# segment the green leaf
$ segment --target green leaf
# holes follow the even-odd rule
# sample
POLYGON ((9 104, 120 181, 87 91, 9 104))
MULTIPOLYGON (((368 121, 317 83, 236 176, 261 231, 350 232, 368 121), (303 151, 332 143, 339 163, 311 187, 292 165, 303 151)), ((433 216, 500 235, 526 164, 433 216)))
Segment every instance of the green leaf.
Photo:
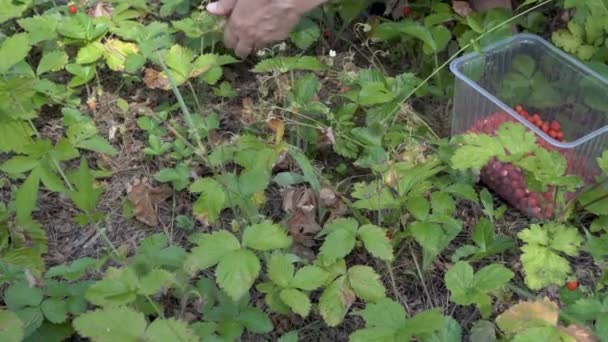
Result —
POLYGON ((62 277, 69 281, 74 281, 80 279, 84 274, 87 270, 91 269, 96 268, 98 261, 88 257, 78 259, 68 264, 66 263, 52 267, 45 273, 45 278, 58 277, 62 277))
POLYGON ((67 302, 61 298, 46 298, 42 303, 40 308, 47 320, 51 322, 56 324, 65 322, 67 320, 68 308, 67 302))
POLYGON ((320 249, 319 257, 323 258, 324 262, 331 263, 342 258, 349 254, 355 246, 357 227, 358 223, 352 219, 337 219, 328 225, 325 229, 331 231, 326 237, 320 249))
POLYGON ((165 56, 165 60, 166 64, 172 71, 173 75, 176 79, 176 83, 180 84, 179 80, 184 80, 190 77, 193 67, 192 63, 193 57, 192 51, 186 48, 179 45, 173 45, 165 56))
POLYGON ((33 287, 30 287, 27 283, 19 282, 14 284, 7 288, 4 294, 4 301, 8 307, 12 310, 16 310, 27 306, 36 307, 40 304, 43 298, 43 294, 41 289, 33 287))
MULTIPOLYGON (((41 16, 37 15, 19 19, 17 22, 20 26, 29 33, 29 40, 32 45, 43 41, 56 39, 57 35, 57 28, 60 16, 58 13, 52 14, 49 13, 41 16)), ((8 0, 9 4, 12 1, 8 0)))
POLYGON ((608 151, 604 151, 601 157, 597 158, 597 161, 598 165, 600 168, 604 173, 604 174, 608 175, 608 151))
POLYGON ((301 70, 306 71, 319 71, 324 70, 328 67, 322 63, 318 58, 311 56, 303 56, 301 57, 278 57, 266 59, 258 63, 252 70, 254 73, 261 73, 275 71, 281 73, 285 73, 289 71, 301 70))
POLYGON ((195 335, 193 331, 188 328, 188 323, 171 318, 169 319, 156 319, 148 326, 142 339, 148 342, 164 342, 169 341, 192 342, 198 342, 199 338, 195 335))
POLYGON ((392 262, 394 258, 393 255, 392 245, 387 237, 385 232, 382 228, 372 225, 365 225, 359 228, 358 234, 361 240, 364 244, 366 249, 374 256, 385 261, 392 262))
POLYGON ((381 281, 379 276, 374 269, 368 266, 353 266, 348 271, 348 279, 352 288, 357 296, 367 302, 375 302, 385 297, 385 289, 381 281))
POLYGON ((104 51, 104 47, 101 43, 96 41, 88 44, 81 48, 78 53, 76 57, 76 63, 81 64, 87 64, 95 62, 100 59, 103 55, 104 51))
POLYGON ((448 194, 444 192, 433 192, 431 195, 431 205, 434 214, 441 214, 445 215, 452 216, 455 210, 455 203, 452 197, 448 194))
POLYGON ((278 342, 298 342, 298 332, 294 330, 295 331, 291 331, 283 335, 279 338, 278 342))
POLYGON ((227 197, 223 186, 213 178, 203 178, 193 183, 190 187, 190 191, 196 193, 202 193, 198 199, 194 204, 193 211, 195 215, 211 223, 216 222, 221 212, 226 206, 227 197))
POLYGON ((472 325, 471 332, 471 341, 482 342, 492 342, 496 341, 496 333, 494 324, 492 322, 483 320, 479 320, 472 325))
POLYGON ((409 340, 411 336, 424 337, 431 335, 440 330, 444 325, 444 321, 445 319, 438 309, 432 309, 418 313, 413 317, 405 322, 405 325, 400 329, 399 334, 402 340, 409 340))
POLYGON ((93 64, 84 66, 77 64, 69 64, 65 66, 67 71, 74 75, 73 79, 69 82, 69 87, 74 88, 86 84, 94 78, 96 74, 96 66, 93 64))
POLYGON ((358 102, 364 106, 370 106, 387 103, 393 100, 397 96, 392 92, 391 92, 383 82, 377 81, 375 82, 367 82, 363 84, 359 94, 358 102))
POLYGON ((272 322, 268 316, 264 312, 257 308, 253 307, 247 307, 240 312, 238 319, 244 325, 246 329, 254 333, 258 334, 262 334, 270 332, 273 330, 273 326, 272 322))
POLYGON ((55 51, 46 52, 41 59, 38 65, 36 73, 40 75, 50 71, 54 72, 60 70, 64 68, 68 61, 68 55, 64 51, 60 50, 53 50, 55 51))
POLYGON ((34 134, 31 128, 26 122, 19 120, 9 120, 11 121, 2 120, 0 123, 0 152, 23 152, 25 146, 28 146, 32 144, 31 136, 34 134))
POLYGON ((29 35, 26 33, 18 33, 4 40, 0 46, 0 74, 5 73, 15 65, 26 58, 31 48, 29 41, 29 35))
POLYGON ((95 182, 88 165, 88 161, 83 158, 80 163, 80 168, 74 175, 72 181, 76 189, 68 192, 69 197, 79 209, 86 213, 90 214, 94 211, 101 196, 104 191, 103 188, 95 186, 95 182))
POLYGON ((30 174, 25 181, 16 192, 15 199, 17 218, 19 222, 26 222, 30 220, 33 211, 36 205, 38 195, 40 180, 40 172, 35 170, 30 173, 30 174))
POLYGON ((292 240, 284 228, 279 225, 274 224, 270 221, 264 221, 264 222, 247 227, 244 231, 242 240, 243 246, 262 251, 288 248, 291 244, 292 240))
POLYGON ((105 139, 100 136, 96 135, 88 139, 78 142, 76 147, 87 150, 100 153, 110 155, 108 156, 113 156, 117 154, 116 149, 105 139))
POLYGON ((349 342, 397 342, 394 330, 380 327, 375 328, 368 328, 360 329, 356 331, 349 336, 349 342))
POLYGON ((362 317, 366 321, 366 326, 387 328, 391 330, 395 331, 402 327, 406 321, 406 314, 403 306, 389 298, 384 298, 374 303, 368 303, 364 309, 354 313, 362 317))
POLYGON ((314 169, 308 158, 299 149, 289 146, 289 152, 296 162, 301 169, 305 179, 317 193, 321 191, 321 186, 314 169))
POLYGON ((13 312, 4 310, 0 310, 0 340, 7 342, 19 342, 23 340, 24 335, 23 326, 23 322, 13 312))
POLYGON ((526 54, 517 54, 513 59, 512 64, 512 68, 528 78, 531 78, 536 70, 536 63, 533 58, 526 54))
MULTIPOLYGON (((462 329, 458 322, 451 317, 445 317, 444 322, 443 328, 436 332, 431 336, 423 340, 425 342, 459 342, 463 340, 462 335, 462 329)), ((472 341, 478 342, 480 341, 473 340, 472 341)))
POLYGON ((323 286, 329 278, 330 274, 326 271, 319 267, 312 265, 307 265, 298 270, 293 278, 289 284, 292 287, 308 291, 312 291, 323 286))
POLYGON ((452 167, 458 170, 475 169, 480 169, 489 162, 492 157, 505 155, 504 148, 498 140, 485 134, 468 134, 463 136, 462 137, 462 144, 454 153, 451 159, 452 167))
POLYGON ((216 269, 216 280, 220 288, 226 292, 232 299, 236 301, 242 298, 249 290, 258 276, 261 268, 260 261, 254 253, 245 249, 239 249, 229 253, 222 257, 216 269))
POLYGON ((20 319, 24 324, 24 336, 29 336, 41 326, 44 321, 44 317, 41 312, 39 307, 27 307, 17 310, 15 313, 20 319))
POLYGON ((230 232, 223 230, 208 234, 203 234, 200 238, 195 241, 198 246, 193 248, 184 263, 184 268, 189 274, 193 274, 201 270, 214 266, 227 254, 240 248, 240 243, 230 232))
POLYGON ((335 280, 328 286, 320 297, 318 305, 319 311, 325 322, 329 327, 334 327, 340 324, 343 320, 348 310, 355 300, 355 294, 346 281, 345 277, 342 276, 335 280))
POLYGON ((306 50, 320 38, 321 31, 318 25, 313 21, 308 18, 303 17, 298 24, 291 33, 290 36, 291 41, 301 50, 306 50))
POLYGON ((16 156, 6 161, 0 165, 0 171, 10 174, 18 174, 26 172, 31 170, 38 166, 40 162, 37 158, 33 158, 28 156, 16 156))
POLYGON ((139 279, 139 294, 144 295, 153 295, 158 293, 164 288, 168 287, 176 283, 176 280, 174 274, 162 269, 153 269, 144 276, 139 279))
POLYGON ((299 290, 293 289, 283 289, 280 293, 280 297, 283 302, 288 306, 296 313, 302 317, 307 317, 309 313, 311 308, 311 304, 309 299, 307 295, 299 290))
POLYGON ((513 272, 508 269, 504 266, 499 264, 492 264, 482 268, 476 273, 474 279, 476 291, 487 292, 491 292, 500 289, 512 279, 514 275, 513 272))
POLYGON ((113 342, 117 341, 132 342, 138 342, 142 337, 146 327, 146 322, 143 314, 126 307, 118 307, 116 308, 99 309, 94 311, 90 311, 75 318, 73 322, 73 326, 80 335, 91 339, 97 342, 113 342))
POLYGON ((118 306, 133 303, 136 299, 139 286, 139 282, 135 273, 132 268, 114 268, 112 267, 107 270, 103 279, 95 282, 86 290, 85 297, 90 303, 101 306, 118 306))
POLYGON ((564 282, 571 270, 569 262, 564 258, 546 248, 536 245, 526 245, 521 248, 522 252, 521 259, 522 265, 526 276, 525 279, 526 285, 533 290, 538 290, 546 286, 554 284, 557 285, 563 285, 564 282))
POLYGON ((406 203, 406 208, 416 219, 420 220, 424 220, 428 217, 430 209, 430 204, 428 200, 422 196, 412 196, 407 198, 406 203))
POLYGON ((284 288, 288 287, 290 282, 294 275, 294 267, 289 257, 283 254, 274 254, 269 257, 267 268, 268 266, 268 275, 271 280, 280 287, 284 288))

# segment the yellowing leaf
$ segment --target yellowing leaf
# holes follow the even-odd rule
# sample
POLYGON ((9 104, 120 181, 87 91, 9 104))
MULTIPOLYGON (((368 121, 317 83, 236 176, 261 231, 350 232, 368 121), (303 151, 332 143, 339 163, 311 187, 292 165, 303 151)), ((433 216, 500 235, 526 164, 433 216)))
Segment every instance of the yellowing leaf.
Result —
POLYGON ((108 39, 104 45, 104 56, 107 64, 109 68, 115 71, 120 71, 124 70, 125 66, 125 62, 128 55, 138 53, 139 49, 137 45, 133 43, 127 43, 117 39, 108 39))
POLYGON ((559 313, 558 305, 547 298, 540 300, 522 302, 513 306, 497 317, 496 321, 501 330, 509 334, 515 334, 534 327, 547 326, 556 326, 558 321, 559 313))

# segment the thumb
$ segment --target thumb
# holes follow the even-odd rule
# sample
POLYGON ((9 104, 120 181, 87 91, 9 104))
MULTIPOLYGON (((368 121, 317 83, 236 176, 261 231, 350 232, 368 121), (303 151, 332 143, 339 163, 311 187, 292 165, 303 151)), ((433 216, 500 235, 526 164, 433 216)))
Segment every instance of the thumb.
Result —
POLYGON ((233 9, 235 5, 237 0, 221 0, 214 2, 207 5, 207 11, 214 15, 221 16, 226 16, 230 14, 230 13, 233 9))

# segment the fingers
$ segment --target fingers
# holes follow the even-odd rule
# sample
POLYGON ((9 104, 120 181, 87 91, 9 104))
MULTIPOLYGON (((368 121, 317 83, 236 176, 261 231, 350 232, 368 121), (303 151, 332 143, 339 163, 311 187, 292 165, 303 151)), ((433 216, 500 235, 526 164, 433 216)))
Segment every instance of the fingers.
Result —
POLYGON ((250 55, 253 51, 254 47, 254 45, 252 41, 248 39, 240 39, 235 49, 235 51, 236 55, 243 59, 250 55))
POLYGON ((228 16, 232 11, 235 6, 237 0, 221 0, 214 2, 207 5, 207 11, 214 15, 221 16, 228 16))
POLYGON ((235 30, 231 27, 233 26, 229 24, 225 26, 224 33, 224 43, 226 47, 230 49, 234 49, 237 45, 238 41, 238 37, 234 31, 235 30))

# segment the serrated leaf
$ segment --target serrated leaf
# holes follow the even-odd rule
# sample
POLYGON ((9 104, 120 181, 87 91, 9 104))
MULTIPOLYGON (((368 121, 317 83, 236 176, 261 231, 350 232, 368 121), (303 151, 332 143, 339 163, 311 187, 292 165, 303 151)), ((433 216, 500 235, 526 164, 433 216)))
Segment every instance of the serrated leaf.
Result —
POLYGON ((367 302, 375 302, 385 297, 385 289, 381 281, 379 276, 374 269, 368 266, 359 266, 352 266, 348 271, 348 279, 351 286, 357 296, 367 302))
POLYGON ((515 334, 531 328, 545 326, 554 326, 558 323, 559 312, 557 304, 551 302, 547 297, 541 300, 521 302, 511 307, 496 318, 496 322, 502 331, 511 334, 515 334))
POLYGON ((261 268, 260 261, 254 253, 245 249, 239 249, 229 253, 222 257, 216 269, 216 280, 220 288, 226 292, 232 299, 236 301, 242 298, 249 290, 258 276, 261 268))
POLYGON ((23 327, 23 323, 16 314, 10 311, 0 310, 0 340, 7 342, 19 342, 23 340, 24 334, 23 327))
POLYGON ((104 52, 104 47, 101 43, 96 41, 88 44, 80 48, 76 57, 76 63, 81 64, 87 64, 95 62, 103 56, 104 52))
POLYGON ((34 134, 31 128, 26 122, 19 120, 12 120, 8 121, 2 120, 0 123, 0 152, 23 152, 25 146, 31 145, 33 141, 30 137, 34 134))
POLYGON ((348 310, 355 300, 356 298, 355 294, 346 281, 345 277, 343 276, 335 280, 328 286, 320 297, 318 305, 319 311, 325 322, 329 327, 334 327, 340 324, 343 320, 348 310))
POLYGON ((153 295, 157 293, 162 289, 170 286, 176 283, 175 276, 171 273, 165 270, 161 269, 153 269, 144 276, 139 279, 139 294, 144 295, 153 295))
POLYGON ((264 251, 288 248, 291 244, 292 240, 284 228, 279 225, 274 224, 270 221, 264 221, 264 222, 247 227, 244 231, 242 241, 244 246, 257 250, 264 251))
POLYGON ((340 219, 333 222, 330 226, 335 226, 326 237, 320 249, 319 257, 323 258, 327 263, 331 263, 348 255, 354 247, 356 242, 356 230, 357 232, 356 220, 354 225, 349 223, 351 220, 340 219))
POLYGON ((44 316, 42 314, 39 307, 27 307, 17 310, 15 313, 20 319, 24 324, 24 336, 29 336, 41 326, 44 320, 44 316))
POLYGON ((111 70, 117 71, 121 71, 125 69, 125 65, 126 61, 128 55, 135 54, 139 53, 139 49, 136 44, 124 42, 118 39, 107 39, 103 45, 103 52, 106 63, 111 70))
POLYGON ((64 68, 68 61, 68 56, 65 51, 59 50, 49 52, 45 53, 41 59, 38 65, 36 73, 40 75, 50 71, 54 72, 60 70, 64 68))
POLYGON ((156 319, 147 328, 142 338, 147 342, 164 342, 169 341, 192 342, 198 342, 199 338, 195 335, 193 331, 188 328, 188 323, 171 318, 169 319, 156 319))
POLYGON ((269 257, 267 268, 268 266, 268 276, 273 282, 279 286, 284 288, 289 286, 289 284, 293 277, 294 273, 294 267, 290 258, 283 254, 274 254, 269 257))
POLYGON ((43 293, 41 289, 33 287, 30 287, 28 284, 21 282, 12 285, 5 290, 4 295, 4 301, 8 307, 12 310, 14 310, 29 306, 35 307, 39 305, 43 298, 43 293))
POLYGON ((239 322, 243 323, 246 329, 254 333, 258 334, 262 334, 267 333, 273 330, 273 326, 272 322, 268 316, 261 310, 257 308, 253 307, 247 307, 241 311, 238 318, 239 322))
POLYGON ((178 45, 173 45, 165 56, 165 61, 166 65, 170 68, 173 73, 177 83, 179 84, 178 80, 185 79, 189 78, 192 72, 193 68, 192 59, 193 61, 193 55, 191 50, 182 46, 178 45))
POLYGON ((300 21, 294 29, 290 35, 291 40, 298 48, 302 50, 306 50, 320 38, 321 31, 319 27, 315 22, 305 17, 300 20, 300 21))
POLYGON ((27 156, 16 156, 6 161, 0 165, 0 171, 10 174, 18 174, 26 172, 31 170, 38 166, 40 162, 38 158, 34 158, 27 156))
POLYGON ((193 212, 198 218, 211 223, 216 222, 221 212, 226 206, 227 197, 223 186, 213 178, 203 178, 193 183, 190 187, 190 191, 196 193, 201 193, 201 194, 193 206, 193 212))
POLYGON ((67 320, 68 308, 67 302, 61 298, 47 298, 42 302, 40 307, 42 312, 48 321, 56 324, 65 322, 67 320))
POLYGON ((192 249, 184 264, 184 268, 189 274, 193 274, 198 271, 214 266, 227 254, 240 248, 240 243, 230 232, 224 230, 208 234, 203 234, 196 242, 198 246, 192 249))
POLYGON ((533 290, 538 290, 546 286, 554 284, 562 286, 571 270, 569 262, 564 258, 544 247, 533 245, 526 245, 521 248, 522 251, 521 260, 524 272, 526 276, 525 279, 526 285, 533 290))
POLYGON ((5 39, 0 46, 0 74, 5 73, 15 65, 26 58, 31 48, 29 41, 29 35, 26 33, 19 33, 5 39))
POLYGON ((73 177, 72 182, 76 189, 68 192, 68 196, 81 211, 91 214, 95 209, 100 198, 104 191, 104 189, 96 185, 93 177, 88 165, 88 161, 83 158, 80 163, 80 167, 73 177))
POLYGON ((70 263, 66 263, 52 267, 45 273, 45 278, 58 277, 62 277, 69 281, 74 281, 80 279, 87 270, 95 268, 98 262, 97 260, 87 257, 75 260, 70 263))
POLYGON ((393 255, 393 250, 385 231, 381 228, 373 225, 365 225, 360 227, 358 233, 359 237, 364 244, 366 249, 374 256, 380 259, 387 261, 392 262, 394 258, 393 255))
POLYGON ((309 291, 312 291, 324 285, 330 275, 328 272, 319 267, 312 265, 307 265, 298 270, 295 274, 289 285, 296 288, 309 291))
POLYGON ((116 155, 117 153, 116 149, 104 138, 98 135, 97 135, 85 140, 79 141, 76 146, 79 148, 112 156, 116 155))
POLYGON ((41 16, 37 15, 19 19, 17 22, 20 26, 29 33, 29 39, 31 44, 35 44, 42 41, 55 39, 57 36, 57 31, 56 31, 59 21, 57 20, 59 16, 58 14, 52 14, 49 13, 41 16))
POLYGON ((40 180, 40 172, 34 169, 17 191, 15 196, 16 212, 18 221, 25 222, 29 220, 36 205, 38 195, 40 180))
POLYGON ((299 290, 293 289, 283 289, 280 293, 280 297, 283 302, 288 306, 296 313, 302 317, 307 317, 309 313, 311 308, 311 304, 309 299, 307 295, 299 290))
POLYGON ((139 286, 139 282, 135 273, 131 268, 109 268, 106 272, 104 278, 95 282, 88 287, 85 293, 86 299, 91 303, 96 305, 109 307, 114 306, 118 306, 133 303, 136 299, 139 286))
POLYGON ((96 342, 113 342, 117 341, 132 342, 138 342, 144 333, 146 326, 146 322, 143 314, 126 307, 119 307, 115 308, 100 309, 82 314, 74 319, 73 325, 76 330, 81 336, 89 338, 96 342))

